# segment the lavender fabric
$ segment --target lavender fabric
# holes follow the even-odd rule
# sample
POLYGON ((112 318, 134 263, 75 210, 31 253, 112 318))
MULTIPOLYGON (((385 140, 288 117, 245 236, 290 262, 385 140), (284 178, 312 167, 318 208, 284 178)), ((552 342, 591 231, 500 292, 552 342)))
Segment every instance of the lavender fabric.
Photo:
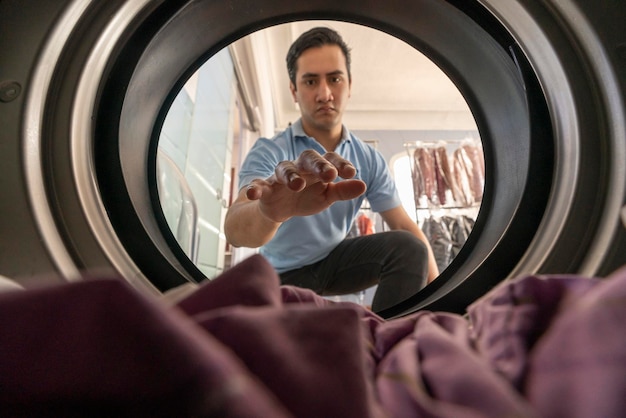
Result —
POLYGON ((141 295, 120 279, 100 279, 0 294, 0 415, 5 416, 346 417, 617 417, 626 414, 626 332, 626 268, 605 279, 570 276, 528 276, 504 282, 469 307, 467 316, 425 311, 387 321, 356 304, 332 302, 304 289, 279 285, 278 276, 265 259, 257 254, 195 290, 175 306, 141 295))
POLYGON ((543 337, 537 344, 529 361, 529 371, 525 386, 526 396, 545 417, 614 417, 626 415, 626 269, 622 269, 588 291, 581 297, 568 300, 543 337))

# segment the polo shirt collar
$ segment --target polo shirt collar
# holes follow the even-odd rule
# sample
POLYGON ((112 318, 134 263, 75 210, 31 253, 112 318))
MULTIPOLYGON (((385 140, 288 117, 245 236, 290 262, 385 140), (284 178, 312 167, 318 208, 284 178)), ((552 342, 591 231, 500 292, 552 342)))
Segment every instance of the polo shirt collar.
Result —
MULTIPOLYGON (((302 125, 302 119, 300 118, 295 122, 293 123, 291 127, 294 138, 299 137, 310 138, 304 131, 302 125)), ((347 142, 351 142, 351 136, 349 131, 345 125, 342 125, 342 137, 340 143, 347 142)))

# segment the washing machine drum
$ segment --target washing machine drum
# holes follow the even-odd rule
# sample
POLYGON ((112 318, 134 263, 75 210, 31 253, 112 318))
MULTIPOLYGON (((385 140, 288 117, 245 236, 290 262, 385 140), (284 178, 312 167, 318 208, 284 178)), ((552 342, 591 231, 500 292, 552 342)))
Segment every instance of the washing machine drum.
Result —
POLYGON ((428 56, 453 80, 467 101, 478 126, 484 151, 486 176, 482 207, 466 244, 437 281, 404 303, 383 314, 393 316, 424 308, 462 312, 467 305, 503 279, 523 273, 553 273, 606 274, 626 262, 626 235, 619 216, 625 201, 626 166, 626 133, 624 103, 626 84, 626 41, 622 27, 626 14, 626 3, 613 2, 611 8, 583 0, 558 1, 548 5, 538 0, 522 3, 493 1, 391 0, 379 5, 364 5, 356 0, 308 2, 273 0, 222 2, 199 0, 186 2, 5 0, 0 3, 0 108, 0 160, 2 199, 0 274, 23 280, 48 273, 70 281, 90 272, 113 271, 145 291, 158 293, 184 283, 201 281, 205 278, 172 237, 159 210, 156 186, 156 141, 169 105, 183 84, 199 66, 228 44, 252 32, 276 24, 312 18, 349 21, 380 29, 406 42, 428 56))

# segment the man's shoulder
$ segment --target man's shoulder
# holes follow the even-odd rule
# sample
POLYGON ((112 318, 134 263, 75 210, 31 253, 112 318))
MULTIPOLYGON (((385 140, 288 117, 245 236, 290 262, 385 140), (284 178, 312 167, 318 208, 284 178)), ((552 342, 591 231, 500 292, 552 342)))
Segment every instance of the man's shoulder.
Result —
POLYGON ((263 146, 276 147, 282 148, 288 144, 293 140, 294 135, 291 126, 277 133, 272 137, 260 137, 256 140, 255 145, 259 147, 263 146))
POLYGON ((260 137, 255 141, 254 146, 257 147, 262 147, 266 146, 273 147, 280 146, 290 142, 292 137, 289 126, 288 128, 275 134, 273 137, 260 137))
POLYGON ((277 133, 270 139, 269 140, 275 143, 283 144, 288 143, 292 141, 294 136, 294 132, 292 126, 290 125, 285 129, 277 133))
POLYGON ((259 137, 254 143, 247 153, 244 165, 249 165, 254 163, 275 164, 283 160, 290 159, 290 151, 291 134, 286 130, 276 134, 273 138, 263 137, 259 137))

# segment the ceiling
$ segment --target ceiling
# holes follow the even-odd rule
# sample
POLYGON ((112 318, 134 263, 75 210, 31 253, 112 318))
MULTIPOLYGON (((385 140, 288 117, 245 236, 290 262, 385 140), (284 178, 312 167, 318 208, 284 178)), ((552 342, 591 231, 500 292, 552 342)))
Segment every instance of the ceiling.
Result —
POLYGON ((476 125, 467 104, 456 87, 442 71, 424 55, 406 43, 385 33, 368 27, 337 21, 300 21, 271 27, 254 33, 235 44, 235 60, 239 67, 240 78, 246 78, 253 102, 266 111, 271 107, 275 124, 274 131, 282 129, 300 116, 288 88, 289 82, 286 71, 285 56, 290 45, 301 33, 314 26, 328 26, 338 31, 352 50, 352 95, 343 121, 353 130, 476 130, 476 125))

